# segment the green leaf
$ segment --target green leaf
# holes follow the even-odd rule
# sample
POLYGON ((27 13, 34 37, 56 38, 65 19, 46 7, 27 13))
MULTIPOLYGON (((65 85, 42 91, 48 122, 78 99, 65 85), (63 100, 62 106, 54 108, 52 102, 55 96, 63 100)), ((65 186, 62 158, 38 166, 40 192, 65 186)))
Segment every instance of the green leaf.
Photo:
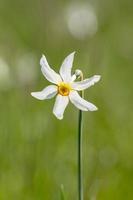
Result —
POLYGON ((61 200, 65 200, 64 190, 64 186, 65 185, 61 184, 60 189, 60 198, 61 200))

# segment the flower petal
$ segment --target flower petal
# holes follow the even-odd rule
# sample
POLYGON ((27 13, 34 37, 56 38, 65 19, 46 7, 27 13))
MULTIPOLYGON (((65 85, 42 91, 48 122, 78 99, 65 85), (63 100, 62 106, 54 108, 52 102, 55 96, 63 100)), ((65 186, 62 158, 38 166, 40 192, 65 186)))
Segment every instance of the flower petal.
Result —
POLYGON ((83 111, 96 111, 97 109, 97 107, 91 103, 87 101, 80 97, 81 96, 77 93, 79 92, 73 91, 69 94, 70 101, 79 109, 83 111))
POLYGON ((74 52, 70 54, 64 59, 64 60, 61 66, 60 70, 60 74, 63 80, 63 81, 68 82, 72 81, 71 80, 71 71, 73 63, 74 57, 75 52, 74 52))
POLYGON ((49 99, 50 99, 56 95, 57 93, 57 86, 53 85, 49 85, 51 86, 48 86, 41 91, 39 92, 32 92, 31 95, 36 98, 40 100, 49 99))
POLYGON ((40 60, 41 70, 46 79, 50 82, 57 84, 62 81, 62 80, 59 74, 57 74, 54 70, 49 67, 51 66, 49 66, 45 56, 43 54, 42 57, 40 60))
POLYGON ((63 115, 66 107, 68 104, 69 100, 68 96, 57 95, 55 103, 53 110, 54 115, 59 119, 61 119, 59 120, 63 119, 63 115))
POLYGON ((94 75, 94 76, 88 79, 82 80, 84 81, 74 82, 72 84, 72 88, 79 91, 82 90, 83 90, 93 85, 100 80, 101 76, 99 75, 94 75))

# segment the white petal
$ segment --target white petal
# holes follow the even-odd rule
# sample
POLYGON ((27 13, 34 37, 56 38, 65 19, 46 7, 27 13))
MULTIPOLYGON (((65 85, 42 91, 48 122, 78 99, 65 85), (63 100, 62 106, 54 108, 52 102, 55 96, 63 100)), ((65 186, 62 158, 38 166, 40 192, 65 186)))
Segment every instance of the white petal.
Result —
POLYGON ((67 82, 70 82, 71 80, 71 71, 73 63, 74 57, 75 52, 72 53, 65 58, 61 66, 60 70, 60 74, 63 80, 63 81, 67 82))
POLYGON ((96 111, 97 109, 97 107, 91 103, 87 101, 80 97, 81 96, 77 93, 79 92, 73 91, 72 91, 69 96, 71 102, 79 109, 83 111, 96 111))
POLYGON ((99 75, 94 75, 94 76, 88 79, 86 79, 82 81, 72 83, 72 88, 79 91, 82 90, 83 90, 93 85, 100 80, 101 76, 99 75))
POLYGON ((48 86, 41 91, 39 92, 32 92, 31 95, 36 98, 40 100, 49 99, 50 99, 56 95, 57 93, 57 86, 53 85, 49 85, 51 86, 48 86))
POLYGON ((69 100, 68 96, 57 95, 55 103, 53 110, 54 115, 59 119, 61 119, 59 120, 63 119, 63 115, 66 107, 68 104, 69 100))
POLYGON ((57 84, 62 81, 62 80, 59 74, 57 74, 54 70, 49 67, 51 66, 49 66, 45 56, 43 54, 42 57, 40 60, 41 70, 46 79, 51 82, 57 84))

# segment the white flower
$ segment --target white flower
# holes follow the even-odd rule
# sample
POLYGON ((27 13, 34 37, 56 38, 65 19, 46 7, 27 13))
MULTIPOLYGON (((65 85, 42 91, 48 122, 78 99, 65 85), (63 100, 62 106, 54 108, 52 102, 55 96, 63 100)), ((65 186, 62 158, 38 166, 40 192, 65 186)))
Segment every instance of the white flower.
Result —
POLYGON ((50 99, 56 95, 57 95, 55 102, 55 104, 53 110, 54 115, 59 119, 63 119, 63 116, 65 109, 69 102, 69 100, 79 109, 83 111, 96 111, 97 107, 91 103, 81 98, 77 91, 80 91, 85 89, 93 85, 100 80, 100 75, 95 75, 92 77, 78 82, 74 82, 78 73, 81 71, 77 69, 77 75, 76 73, 73 75, 71 75, 71 71, 73 63, 74 57, 75 52, 74 52, 72 53, 66 57, 62 64, 59 73, 61 74, 57 74, 53 69, 52 70, 48 63, 45 56, 43 55, 40 61, 41 69, 42 72, 44 76, 49 82, 53 83, 53 84, 46 87, 41 91, 39 92, 32 92, 31 95, 36 98, 40 100, 50 99))

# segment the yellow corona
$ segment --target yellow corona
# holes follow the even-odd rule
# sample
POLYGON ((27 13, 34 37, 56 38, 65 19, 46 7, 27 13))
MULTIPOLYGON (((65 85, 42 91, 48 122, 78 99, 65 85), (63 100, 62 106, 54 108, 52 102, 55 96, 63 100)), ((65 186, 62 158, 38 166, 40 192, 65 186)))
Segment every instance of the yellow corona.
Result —
POLYGON ((59 94, 63 96, 68 96, 71 90, 72 90, 71 85, 67 83, 61 82, 58 86, 58 94, 59 94))

